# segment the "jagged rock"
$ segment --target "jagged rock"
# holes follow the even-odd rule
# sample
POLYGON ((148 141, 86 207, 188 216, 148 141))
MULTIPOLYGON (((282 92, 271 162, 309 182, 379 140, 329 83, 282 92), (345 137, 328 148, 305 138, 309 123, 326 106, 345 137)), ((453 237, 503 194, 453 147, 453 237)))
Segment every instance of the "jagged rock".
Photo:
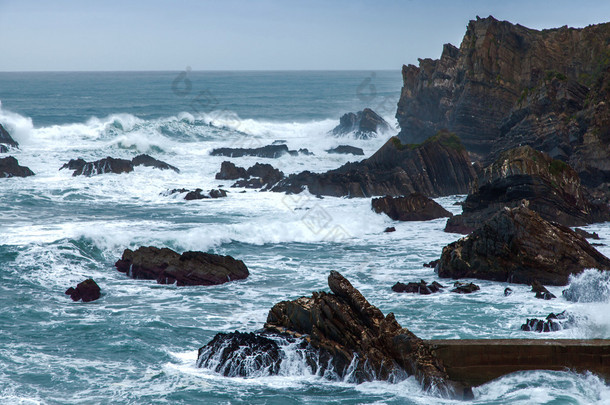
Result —
POLYGON ((535 298, 547 300, 550 300, 557 297, 549 291, 548 290, 548 289, 539 282, 537 280, 533 280, 531 286, 532 286, 532 290, 531 291, 536 293, 535 298))
POLYGON ((2 145, 6 145, 11 147, 18 148, 18 143, 13 139, 5 128, 0 124, 0 147, 3 147, 3 150, 0 152, 8 152, 8 148, 5 146, 2 145))
POLYGON ((533 211, 524 206, 513 208, 504 208, 471 234, 448 245, 443 250, 438 269, 439 276, 453 279, 467 277, 507 282, 529 284, 534 280, 550 285, 566 285, 570 274, 577 274, 587 268, 610 269, 610 260, 592 247, 587 241, 569 228, 556 223, 546 221, 533 211))
POLYGON ((353 132, 356 137, 362 139, 367 139, 375 136, 381 132, 389 130, 390 126, 386 121, 372 110, 366 107, 365 109, 356 113, 347 113, 340 117, 340 124, 331 131, 335 135, 345 135, 353 132))
POLYGON ((456 136, 446 133, 439 134, 420 145, 404 145, 394 136, 369 158, 357 163, 348 163, 340 168, 323 173, 314 173, 307 171, 289 176, 273 187, 272 191, 292 193, 299 193, 308 187, 310 193, 318 195, 361 197, 368 197, 376 195, 406 195, 416 192, 432 197, 466 193, 475 174, 467 153, 456 136))
POLYGON ((599 240, 600 239, 599 235, 595 232, 591 233, 586 231, 586 230, 579 228, 575 228, 574 231, 581 236, 587 239, 599 240))
POLYGON ((82 169, 83 166, 87 164, 87 163, 84 159, 80 158, 76 159, 72 159, 67 163, 61 166, 59 170, 67 169, 70 170, 78 170, 82 169))
POLYGON ((364 155, 364 151, 360 148, 347 145, 341 145, 334 148, 325 151, 330 154, 345 154, 360 155, 364 155))
POLYGON ((396 230, 396 228, 394 227, 388 227, 383 231, 386 233, 395 232, 396 230))
POLYGON ((435 281, 428 285, 424 280, 420 280, 420 282, 410 282, 407 284, 405 284, 398 282, 392 287, 393 292, 406 293, 417 293, 423 295, 427 295, 438 292, 445 287, 439 283, 435 281))
POLYGON ((222 189, 212 189, 207 193, 203 193, 202 189, 198 188, 192 191, 184 188, 179 189, 175 189, 171 190, 161 194, 169 196, 169 195, 186 193, 184 199, 188 201, 192 200, 211 199, 222 198, 227 197, 227 192, 222 189))
POLYGON ((453 292, 461 294, 469 294, 474 292, 480 290, 479 286, 473 283, 467 283, 455 282, 454 285, 455 288, 450 291, 453 292))
POLYGON ((490 17, 469 22, 460 49, 446 43, 439 60, 419 59, 419 66, 402 66, 403 86, 396 115, 401 129, 399 136, 402 141, 410 143, 421 142, 442 128, 447 128, 459 136, 469 151, 490 161, 503 151, 522 145, 527 145, 569 163, 579 174, 585 186, 594 187, 610 181, 610 85, 610 60, 606 42, 610 34, 610 23, 592 25, 579 29, 564 27, 539 31, 490 17))
POLYGON ((76 288, 72 287, 68 288, 65 292, 65 294, 70 296, 73 301, 78 301, 82 299, 83 302, 88 302, 96 300, 100 298, 101 294, 101 289, 93 279, 88 279, 78 284, 76 288))
POLYGON ((138 166, 142 165, 143 166, 157 168, 157 169, 166 170, 171 169, 177 173, 181 173, 179 169, 167 163, 154 158, 146 154, 141 154, 132 159, 133 166, 138 166))
POLYGON ((251 177, 257 177, 261 179, 263 184, 269 186, 275 184, 284 178, 284 173, 278 169, 269 164, 261 164, 257 162, 254 166, 250 167, 247 171, 247 175, 251 177))
POLYGON ((289 154, 294 156, 299 154, 299 152, 295 150, 289 150, 287 145, 283 144, 277 145, 269 145, 258 148, 218 148, 211 151, 209 155, 216 156, 224 156, 236 158, 246 156, 251 156, 267 158, 278 158, 285 154, 289 154))
POLYGON ((18 160, 11 156, 3 158, 0 158, 0 177, 8 178, 9 177, 25 177, 35 175, 29 168, 24 166, 20 166, 18 160))
POLYGON ((199 349, 197 363, 198 367, 210 368, 214 371, 228 377, 248 377, 255 373, 259 373, 263 375, 276 375, 279 371, 282 360, 278 344, 273 340, 263 336, 252 333, 245 333, 235 332, 233 333, 219 333, 207 344, 199 349))
POLYGON ((528 200, 530 208, 546 220, 558 222, 566 226, 574 226, 610 220, 610 211, 606 204, 595 204, 590 200, 588 192, 581 184, 578 174, 568 165, 528 146, 524 146, 504 152, 495 162, 484 169, 478 177, 476 190, 470 193, 463 204, 463 213, 448 220, 445 232, 469 233, 480 226, 500 209, 504 207, 517 207, 524 198, 528 200))
POLYGON ((423 267, 432 268, 436 268, 440 260, 438 259, 436 260, 431 261, 427 263, 425 263, 424 262, 423 267))
POLYGON ((451 217, 453 214, 446 210, 440 205, 431 199, 419 193, 413 193, 406 196, 396 197, 388 196, 372 199, 372 208, 377 213, 386 213, 391 219, 402 221, 425 221, 445 217, 451 217))
POLYGON ((132 172, 134 168, 132 161, 123 159, 117 159, 110 157, 109 157, 93 162, 88 162, 74 171, 73 176, 83 175, 88 176, 110 173, 120 174, 132 172))
POLYGON ((521 326, 521 330, 525 331, 546 332, 552 332, 561 330, 569 327, 575 322, 572 316, 563 311, 563 312, 556 314, 552 313, 547 316, 546 320, 542 320, 535 318, 531 319, 527 319, 526 323, 521 326))
POLYGON ((511 288, 507 287, 506 287, 504 291, 504 296, 507 296, 512 295, 513 291, 511 288))
POLYGON ((247 267, 241 260, 237 260, 230 256, 224 256, 194 251, 184 252, 182 255, 168 248, 141 247, 134 251, 127 249, 123 252, 122 258, 115 263, 117 270, 127 274, 130 278, 155 280, 160 284, 171 284, 175 283, 179 286, 192 285, 215 285, 247 278, 249 274, 247 267))
POLYGON ((8 149, 5 145, 1 144, 0 145, 0 153, 7 153, 8 151, 8 149))
POLYGON ((247 170, 241 167, 237 167, 234 163, 227 161, 222 162, 220 172, 216 173, 215 178, 221 180, 234 180, 242 178, 248 178, 247 170))

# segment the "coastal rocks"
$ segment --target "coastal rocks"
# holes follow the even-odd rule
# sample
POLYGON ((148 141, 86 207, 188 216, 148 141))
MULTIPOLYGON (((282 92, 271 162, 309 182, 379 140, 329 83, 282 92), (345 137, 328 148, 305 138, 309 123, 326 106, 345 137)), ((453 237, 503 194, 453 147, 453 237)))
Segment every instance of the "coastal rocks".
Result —
POLYGON ((327 153, 332 154, 345 154, 360 155, 364 155, 364 151, 360 148, 347 145, 341 145, 334 148, 326 150, 327 153))
POLYGON ((65 294, 70 296, 73 301, 77 301, 81 300, 84 302, 90 302, 99 299, 101 295, 101 290, 97 283, 92 279, 89 279, 77 284, 76 288, 72 287, 68 288, 65 292, 65 294))
POLYGON ((446 210, 440 205, 434 201, 423 195, 418 193, 412 193, 407 196, 397 197, 386 196, 372 199, 372 208, 377 213, 386 213, 392 220, 407 221, 425 221, 445 217, 451 217, 453 214, 446 210))
POLYGON ((24 166, 20 166, 18 160, 11 156, 3 158, 0 158, 0 178, 2 177, 6 178, 11 177, 26 177, 34 175, 34 174, 29 168, 24 166))
POLYGON ((557 297, 549 291, 548 290, 548 289, 539 282, 537 280, 533 280, 531 286, 532 286, 532 290, 531 291, 536 293, 535 298, 547 300, 550 300, 557 297))
POLYGON ((587 239, 599 240, 600 239, 599 235, 595 232, 591 233, 586 231, 586 230, 579 228, 575 228, 574 231, 581 236, 587 239))
POLYGON ((386 233, 389 233, 397 231, 395 227, 385 227, 387 228, 383 231, 386 233))
POLYGON ((276 145, 269 145, 258 148, 221 148, 213 149, 209 154, 213 156, 224 156, 236 158, 246 156, 250 156, 266 158, 278 158, 286 154, 294 156, 298 155, 300 153, 306 155, 310 154, 309 150, 303 149, 298 151, 294 150, 289 150, 288 146, 284 144, 280 144, 276 145))
POLYGON ((455 288, 450 291, 453 292, 461 294, 469 294, 474 292, 480 290, 479 286, 473 283, 467 283, 455 282, 454 285, 455 288))
POLYGON ((577 274, 588 268, 594 268, 606 270, 610 269, 610 260, 595 249, 583 238, 567 227, 543 219, 538 214, 524 206, 513 208, 504 208, 471 234, 444 247, 437 270, 440 277, 457 279, 466 277, 515 283, 530 284, 535 280, 547 285, 566 285, 571 274, 577 274))
POLYGON ((225 377, 251 377, 255 375, 274 375, 278 374, 282 360, 279 346, 275 341, 266 337, 252 333, 232 332, 234 333, 219 333, 207 344, 198 350, 197 367, 209 368, 225 377))
POLYGON ((269 164, 265 164, 257 163, 246 170, 246 169, 236 166, 230 162, 226 161, 221 164, 221 170, 216 175, 216 179, 225 179, 230 180, 242 178, 231 187, 258 188, 268 189, 275 184, 284 178, 284 173, 269 164))
POLYGON ((75 171, 80 169, 88 163, 85 160, 81 158, 76 158, 78 159, 72 159, 68 162, 61 166, 59 170, 61 170, 66 169, 75 171))
POLYGON ((463 204, 463 213, 448 220, 445 231, 457 233, 469 233, 480 226, 500 209, 507 207, 511 208, 520 205, 523 199, 527 199, 531 210, 535 211, 544 219, 557 222, 566 226, 576 226, 610 220, 610 211, 606 204, 596 204, 591 201, 588 192, 581 184, 578 174, 568 165, 528 146, 524 146, 503 152, 494 163, 483 169, 476 181, 477 188, 470 193, 463 204))
POLYGON ((417 192, 430 197, 467 193, 475 174, 467 153, 456 136, 443 132, 419 145, 404 145, 396 137, 392 137, 374 154, 369 158, 357 163, 349 163, 339 168, 323 173, 313 173, 308 171, 288 176, 273 187, 272 191, 298 194, 307 188, 311 194, 318 195, 358 197, 369 197, 377 195, 406 195, 417 192))
POLYGON ((337 136, 346 135, 352 133, 359 139, 367 139, 375 136, 381 132, 389 130, 390 126, 385 120, 369 108, 366 108, 356 113, 347 113, 340 117, 340 124, 332 130, 332 134, 337 136))
POLYGON ((242 178, 247 178, 248 176, 246 169, 242 168, 243 167, 238 167, 233 163, 229 161, 223 161, 221 165, 220 172, 216 173, 215 178, 219 180, 234 180, 242 178))
POLYGON ((13 139, 5 128, 0 124, 0 152, 8 152, 8 150, 7 146, 9 147, 18 148, 18 143, 13 139))
POLYGON ((168 195, 181 194, 186 193, 184 197, 185 200, 189 201, 193 200, 210 199, 222 198, 227 197, 227 192, 222 189, 213 189, 204 194, 202 189, 198 188, 192 191, 184 188, 180 189, 176 189, 170 190, 165 193, 161 193, 164 195, 168 195))
POLYGON ((237 260, 230 256, 224 256, 193 251, 185 252, 181 254, 167 248, 141 247, 134 251, 127 249, 123 253, 122 258, 115 263, 117 270, 124 273, 133 278, 138 279, 156 280, 160 284, 175 284, 179 286, 192 285, 215 285, 247 278, 249 274, 247 267, 241 260, 237 260))
POLYGON ((439 283, 435 281, 428 285, 424 280, 420 280, 420 282, 410 282, 407 284, 405 284, 398 282, 392 287, 392 291, 400 293, 417 293, 423 295, 427 295, 438 292, 445 287, 439 283))
POLYGON ((547 332, 553 332, 568 328, 575 322, 572 316, 563 311, 563 312, 556 314, 552 313, 547 316, 545 320, 541 320, 536 318, 531 319, 527 319, 525 324, 521 325, 521 330, 524 331, 547 332))
POLYGON ((146 154, 141 154, 132 159, 133 166, 143 166, 156 168, 162 170, 172 170, 177 173, 181 173, 179 169, 167 163, 154 158, 146 154))

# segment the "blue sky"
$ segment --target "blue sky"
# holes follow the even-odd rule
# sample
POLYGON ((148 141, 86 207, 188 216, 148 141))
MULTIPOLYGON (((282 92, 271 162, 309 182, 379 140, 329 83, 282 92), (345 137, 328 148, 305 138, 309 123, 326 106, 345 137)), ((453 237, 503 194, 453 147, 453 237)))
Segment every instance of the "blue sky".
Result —
POLYGON ((0 0, 0 71, 163 70, 181 70, 188 66, 195 70, 230 70, 399 69, 404 63, 417 63, 417 57, 439 58, 443 43, 449 42, 459 46, 469 20, 490 15, 533 28, 548 28, 566 25, 578 27, 610 20, 610 1, 500 1, 338 0, 333 1, 245 0, 194 1, 124 0, 87 1, 67 0, 42 1, 26 0, 0 0))

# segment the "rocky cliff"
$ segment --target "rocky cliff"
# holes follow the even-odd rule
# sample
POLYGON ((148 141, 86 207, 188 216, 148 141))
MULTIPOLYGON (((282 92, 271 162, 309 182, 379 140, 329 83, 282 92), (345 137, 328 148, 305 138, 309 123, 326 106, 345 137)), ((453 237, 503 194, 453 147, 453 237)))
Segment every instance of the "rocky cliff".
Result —
POLYGON ((585 184, 596 188, 610 180, 610 105, 607 101, 610 95, 610 23, 594 25, 579 29, 564 27, 539 31, 504 21, 499 21, 491 17, 470 21, 460 48, 445 44, 440 60, 420 59, 419 66, 403 66, 403 86, 396 116, 402 129, 398 137, 405 143, 421 142, 444 127, 456 133, 473 156, 491 161, 502 151, 521 145, 529 145, 569 164, 576 169, 585 184))

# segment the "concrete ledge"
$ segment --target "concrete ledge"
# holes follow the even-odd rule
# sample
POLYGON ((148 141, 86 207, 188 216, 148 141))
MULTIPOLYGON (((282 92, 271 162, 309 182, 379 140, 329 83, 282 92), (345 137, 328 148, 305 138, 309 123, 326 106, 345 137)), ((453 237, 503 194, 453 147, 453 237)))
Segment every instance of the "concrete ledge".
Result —
POLYGON ((426 341, 445 366, 450 378, 469 386, 477 386, 509 373, 526 370, 570 370, 578 372, 589 371, 600 376, 608 382, 610 378, 610 339, 588 340, 564 339, 495 339, 493 340, 430 340, 426 341))

